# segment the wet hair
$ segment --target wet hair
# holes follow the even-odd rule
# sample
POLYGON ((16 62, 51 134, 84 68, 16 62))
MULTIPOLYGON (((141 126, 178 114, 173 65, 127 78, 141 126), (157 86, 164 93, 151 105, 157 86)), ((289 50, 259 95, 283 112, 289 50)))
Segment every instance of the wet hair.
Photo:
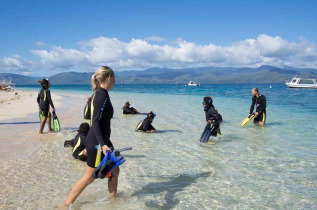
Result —
POLYGON ((79 133, 88 134, 88 133, 90 129, 90 127, 88 123, 82 123, 80 126, 78 131, 79 133))
POLYGON ((204 99, 203 99, 206 105, 205 106, 204 110, 206 111, 210 109, 211 106, 212 108, 213 104, 213 99, 212 98, 208 96, 209 97, 204 97, 204 99))
POLYGON ((212 100, 210 101, 211 97, 208 96, 208 97, 204 97, 204 99, 203 99, 206 104, 208 104, 208 102, 212 104, 212 100), (210 101, 210 102, 209 101, 210 101))
POLYGON ((96 70, 95 74, 93 74, 91 79, 92 87, 93 91, 94 91, 100 88, 100 84, 105 82, 106 80, 109 76, 113 77, 114 76, 114 72, 110 67, 104 66, 102 66, 96 70))
POLYGON ((129 101, 128 103, 127 101, 123 107, 124 108, 128 108, 130 105, 129 101))
POLYGON ((257 87, 254 87, 253 90, 255 90, 258 94, 259 91, 257 87))
POLYGON ((151 111, 152 112, 147 113, 147 118, 150 119, 155 119, 153 118, 157 115, 151 111))
POLYGON ((42 88, 44 89, 48 89, 49 87, 49 81, 46 79, 42 79, 41 84, 42 88))

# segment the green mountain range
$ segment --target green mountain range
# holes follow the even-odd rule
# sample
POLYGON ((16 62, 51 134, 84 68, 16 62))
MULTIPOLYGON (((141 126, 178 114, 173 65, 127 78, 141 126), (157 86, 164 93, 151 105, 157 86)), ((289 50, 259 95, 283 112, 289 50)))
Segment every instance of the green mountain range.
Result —
MULTIPOLYGON (((151 68, 143 70, 116 71, 116 83, 119 84, 187 84, 189 80, 202 84, 236 84, 255 83, 259 84, 272 83, 283 83, 287 80, 290 80, 293 76, 298 75, 303 78, 317 78, 317 69, 287 67, 281 68, 270 66, 262 66, 257 68, 212 67, 182 68, 178 69, 160 68, 151 68)), ((77 85, 90 84, 91 77, 94 72, 85 73, 79 72, 64 72, 49 77, 52 84, 59 85, 77 85)), ((35 80, 40 80, 43 78, 25 76, 17 74, 5 73, 0 73, 0 80, 3 78, 12 78, 12 82, 18 85, 36 85, 35 80)))

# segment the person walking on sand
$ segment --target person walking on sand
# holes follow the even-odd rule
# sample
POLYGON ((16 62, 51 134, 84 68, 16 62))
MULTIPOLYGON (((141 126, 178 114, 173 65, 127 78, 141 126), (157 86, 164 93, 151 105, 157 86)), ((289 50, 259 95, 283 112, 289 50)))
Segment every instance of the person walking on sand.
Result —
POLYGON ((46 122, 46 120, 49 128, 50 133, 51 132, 54 131, 51 126, 51 119, 50 106, 52 107, 52 111, 55 112, 55 107, 54 107, 50 92, 49 87, 50 89, 50 84, 48 79, 43 79, 41 82, 42 89, 40 91, 37 98, 37 102, 39 106, 40 111, 43 117, 42 118, 40 126, 40 130, 39 133, 42 134, 46 122))
POLYGON ((266 121, 266 98, 264 95, 260 94, 258 88, 254 87, 251 92, 253 96, 252 97, 252 103, 250 109, 249 116, 252 115, 254 108, 254 106, 256 106, 256 110, 254 118, 254 122, 255 124, 259 124, 259 122, 261 126, 264 126, 266 121))
MULTIPOLYGON (((65 208, 66 207, 73 203, 86 187, 94 181, 93 174, 95 169, 100 163, 103 158, 113 145, 110 139, 111 130, 110 125, 111 119, 113 116, 114 110, 108 93, 113 87, 115 83, 115 77, 114 73, 112 69, 106 66, 101 66, 103 67, 98 68, 91 80, 93 89, 95 92, 92 99, 91 104, 91 127, 88 134, 86 141, 87 157, 87 163, 86 170, 84 174, 75 184, 68 196, 64 204, 65 208), (100 146, 102 151, 97 150, 100 146)), ((116 167, 112 172, 112 179, 108 179, 108 190, 114 198, 117 194, 117 189, 119 173, 119 167, 116 167)))

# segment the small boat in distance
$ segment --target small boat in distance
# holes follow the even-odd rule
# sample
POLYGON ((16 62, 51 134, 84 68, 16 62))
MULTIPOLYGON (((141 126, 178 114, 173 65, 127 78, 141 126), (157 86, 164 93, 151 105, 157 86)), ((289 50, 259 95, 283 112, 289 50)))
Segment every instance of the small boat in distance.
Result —
POLYGON ((286 81, 286 85, 290 88, 317 88, 317 84, 316 79, 303 79, 296 76, 290 81, 286 81))
POLYGON ((200 84, 198 84, 192 81, 189 81, 188 84, 188 86, 200 86, 200 84))

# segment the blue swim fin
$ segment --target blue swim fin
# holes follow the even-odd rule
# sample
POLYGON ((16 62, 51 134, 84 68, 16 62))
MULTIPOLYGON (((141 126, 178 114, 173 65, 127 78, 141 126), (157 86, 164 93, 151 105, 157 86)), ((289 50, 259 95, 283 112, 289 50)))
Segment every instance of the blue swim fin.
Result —
POLYGON ((216 138, 218 129, 220 133, 220 127, 219 122, 213 122, 212 124, 208 123, 207 124, 203 133, 200 139, 200 142, 207 143, 209 140, 210 136, 215 136, 216 138))
POLYGON ((123 156, 121 156, 119 151, 115 151, 115 149, 113 152, 107 151, 107 159, 106 163, 102 166, 98 174, 98 178, 104 179, 102 178, 104 178, 114 169, 119 166, 123 164, 126 160, 123 156))
POLYGON ((93 174, 94 179, 95 178, 99 178, 103 179, 104 178, 109 174, 110 174, 112 170, 119 166, 123 164, 126 160, 123 156, 120 155, 120 151, 125 151, 133 149, 131 148, 126 148, 119 150, 115 150, 111 152, 109 151, 107 151, 106 155, 98 166, 95 170, 93 174))

